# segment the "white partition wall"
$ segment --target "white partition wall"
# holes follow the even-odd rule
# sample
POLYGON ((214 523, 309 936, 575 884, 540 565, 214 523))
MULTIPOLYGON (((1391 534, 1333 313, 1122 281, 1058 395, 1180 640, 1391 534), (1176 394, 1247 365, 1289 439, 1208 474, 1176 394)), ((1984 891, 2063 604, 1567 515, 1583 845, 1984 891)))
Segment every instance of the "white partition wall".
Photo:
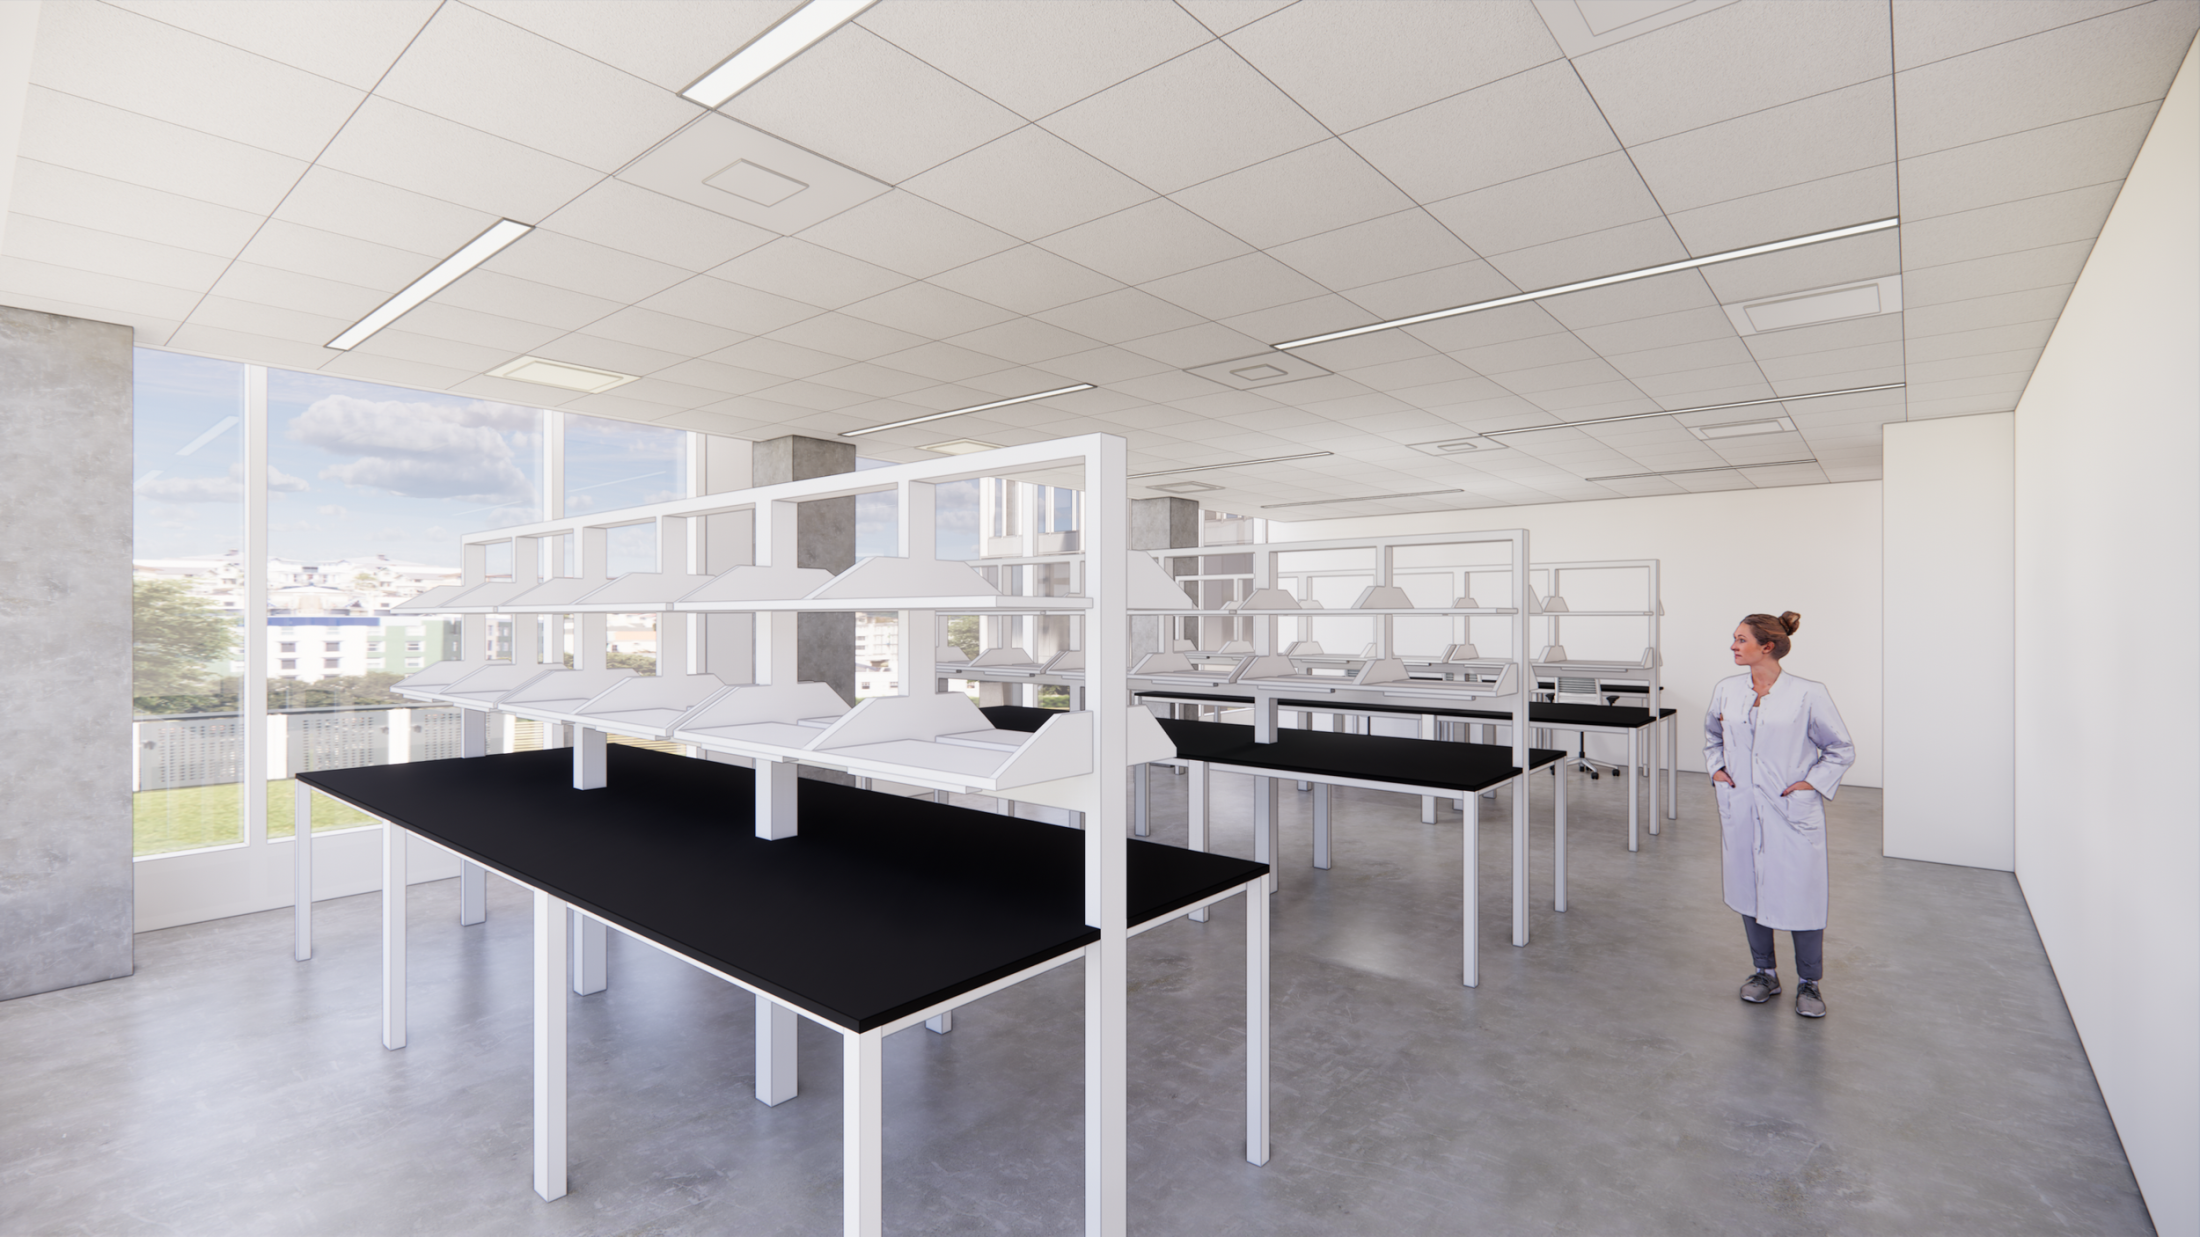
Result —
POLYGON ((1884 851, 1885 855, 2007 871, 2014 869, 2014 596, 2013 415, 1999 413, 1887 425, 1884 434, 1884 851))
POLYGON ((2190 51, 2015 413, 2017 735, 2015 870, 2158 1232, 2200 1232, 2200 973, 2192 954, 2200 933, 2200 715, 2193 698, 2200 671, 2200 228, 2200 100, 2190 51))

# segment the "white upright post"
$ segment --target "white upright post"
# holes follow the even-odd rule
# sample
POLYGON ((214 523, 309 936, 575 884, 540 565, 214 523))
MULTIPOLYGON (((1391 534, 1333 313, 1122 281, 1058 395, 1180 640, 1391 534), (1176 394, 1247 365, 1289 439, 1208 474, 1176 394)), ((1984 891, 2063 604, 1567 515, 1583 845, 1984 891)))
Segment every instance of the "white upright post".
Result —
MULTIPOLYGON (((1208 848, 1208 832, 1210 808, 1210 766, 1204 761, 1189 762, 1186 793, 1188 812, 1188 849, 1204 853, 1208 848)), ((1195 922, 1208 922, 1210 909, 1203 906, 1190 912, 1189 918, 1195 922)))
POLYGON ((1086 591, 1091 601, 1086 652, 1088 681, 1108 687, 1099 695, 1095 712, 1091 818, 1083 831, 1086 922, 1101 932, 1086 954, 1086 1237, 1123 1237, 1127 1230, 1127 979, 1128 901, 1127 896, 1128 694, 1119 687, 1128 677, 1128 544, 1127 442, 1110 434, 1090 436, 1085 475, 1088 528, 1086 591))
POLYGON ((571 986, 575 995, 591 995, 605 990, 608 985, 607 962, 607 928, 601 921, 573 909, 568 916, 571 927, 571 986))
POLYGON ((759 757, 754 762, 754 834, 761 839, 776 840, 796 836, 798 827, 798 767, 793 761, 759 757))
POLYGON ((844 1033, 844 1237, 881 1237, 883 1230, 883 1034, 876 1030, 863 1033, 844 1033))
POLYGON ((1512 795, 1513 879, 1512 883, 1513 945, 1524 946, 1528 943, 1528 824, 1529 820, 1531 747, 1529 736, 1530 704, 1536 683, 1528 649, 1526 617, 1527 576, 1530 562, 1528 533, 1522 530, 1514 534, 1513 607, 1515 611, 1514 651, 1520 688, 1512 731, 1515 765, 1520 771, 1512 795))
POLYGON ((242 833, 249 848, 265 845, 269 751, 266 702, 269 670, 267 634, 269 616, 268 559, 269 492, 263 480, 267 475, 267 369, 254 365, 245 367, 244 477, 255 480, 242 486, 244 510, 244 590, 242 622, 242 673, 239 686, 239 724, 243 750, 241 788, 242 833))
POLYGON ((1280 828, 1275 778, 1257 775, 1254 779, 1254 862, 1269 864, 1267 887, 1270 893, 1276 892, 1280 885, 1278 872, 1280 828))
POLYGON ((754 1002, 755 1091, 757 1099, 768 1106, 775 1106, 795 1097, 798 1092, 797 1061, 797 1015, 794 1010, 758 993, 754 1002))
POLYGON ((567 1013, 565 991, 567 965, 566 904, 538 889, 534 894, 533 1178, 535 1191, 546 1201, 554 1201, 567 1193, 567 1013))
POLYGON ((396 1050, 407 1046, 406 984, 407 906, 407 832, 386 821, 382 827, 383 993, 383 1042, 386 1049, 396 1050))
POLYGON ((1554 909, 1561 914, 1567 910, 1568 809, 1567 786, 1568 779, 1562 774, 1555 779, 1554 822, 1554 909))
POLYGON ((1327 782, 1315 782, 1313 789, 1313 868, 1326 870, 1332 867, 1331 850, 1331 802, 1332 786, 1327 782))
POLYGON ((294 883, 294 961, 306 961, 312 957, 311 907, 313 882, 311 816, 311 789, 302 781, 296 781, 294 797, 293 869, 294 883))
MULTIPOLYGON (((486 870, 472 861, 461 859, 460 865, 459 923, 468 926, 484 922, 486 918, 486 870)), ((461 757, 484 757, 487 753, 488 712, 479 710, 461 709, 461 757)))
MULTIPOLYGON (((1438 738, 1439 720, 1434 714, 1423 714, 1419 719, 1419 737, 1424 740, 1433 741, 1438 738)), ((1432 795, 1428 795, 1421 798, 1421 819, 1424 824, 1436 824, 1438 798, 1432 795)), ((1391 619, 1386 617, 1383 621, 1387 628, 1391 619)))
POLYGON ((1136 836, 1146 837, 1151 835, 1150 810, 1150 765, 1142 763, 1133 768, 1132 812, 1133 830, 1136 836))
POLYGON ((1246 1158, 1251 1165, 1264 1165, 1270 1157, 1270 1054, 1269 1047, 1270 977, 1269 900, 1257 890, 1248 887, 1242 896, 1246 906, 1247 1032, 1246 1123, 1246 1158))
POLYGON ((1628 809, 1629 852, 1639 851, 1638 814, 1638 802, 1639 794, 1635 785, 1640 737, 1640 728, 1628 732, 1628 752, 1629 766, 1626 780, 1629 798, 1628 809))
MULTIPOLYGON (((1463 865, 1462 935, 1463 957, 1463 984, 1471 988, 1478 986, 1478 955, 1479 921, 1478 885, 1479 796, 1467 796, 1462 827, 1463 865)), ((1527 779, 1523 777, 1518 780, 1523 784, 1527 779)))
POLYGON ((580 790, 600 789, 607 786, 607 737, 605 732, 594 727, 575 726, 572 744, 572 768, 574 788, 580 790))
MULTIPOLYGON (((795 836, 798 828, 798 781, 794 762, 760 759, 755 761, 754 826, 757 837, 775 840, 795 836)), ((752 681, 758 685, 792 686, 798 679, 798 614, 791 611, 775 611, 755 615, 752 681)), ((798 562, 797 505, 791 501, 759 502, 753 510, 754 562, 762 566, 793 566, 798 562)))

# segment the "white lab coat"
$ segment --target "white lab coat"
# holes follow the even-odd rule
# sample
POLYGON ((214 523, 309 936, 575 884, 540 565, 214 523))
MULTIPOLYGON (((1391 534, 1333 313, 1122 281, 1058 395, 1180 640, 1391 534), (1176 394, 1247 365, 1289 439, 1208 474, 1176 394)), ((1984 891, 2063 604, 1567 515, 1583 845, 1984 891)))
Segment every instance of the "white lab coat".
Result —
POLYGON ((1714 783, 1721 820, 1725 903, 1769 928, 1795 931, 1821 929, 1827 925, 1828 881, 1823 802, 1831 798, 1854 758, 1853 743, 1824 685, 1784 671, 1751 718, 1756 696, 1747 672, 1722 680, 1714 687, 1705 720, 1707 772, 1727 771, 1735 786, 1714 783), (1784 797, 1781 791, 1801 780, 1811 786, 1784 797))

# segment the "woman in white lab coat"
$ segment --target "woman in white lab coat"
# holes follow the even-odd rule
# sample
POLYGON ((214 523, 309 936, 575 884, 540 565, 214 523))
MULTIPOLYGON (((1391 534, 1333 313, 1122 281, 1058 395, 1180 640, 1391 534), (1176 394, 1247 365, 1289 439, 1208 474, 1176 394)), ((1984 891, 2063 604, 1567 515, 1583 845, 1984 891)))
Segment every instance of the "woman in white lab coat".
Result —
POLYGON ((1824 1017, 1825 1007, 1821 992, 1823 931, 1827 923, 1828 879, 1824 807, 1854 759, 1853 743, 1824 685, 1781 671, 1801 616, 1793 611, 1779 615, 1753 614, 1740 621, 1731 645, 1734 662, 1745 671, 1716 684, 1706 714, 1706 754, 1721 817, 1725 903, 1741 914, 1756 968, 1739 991, 1743 1002, 1762 1004, 1781 993, 1774 955, 1774 929, 1791 932, 1799 977, 1795 1010, 1804 1017, 1824 1017))

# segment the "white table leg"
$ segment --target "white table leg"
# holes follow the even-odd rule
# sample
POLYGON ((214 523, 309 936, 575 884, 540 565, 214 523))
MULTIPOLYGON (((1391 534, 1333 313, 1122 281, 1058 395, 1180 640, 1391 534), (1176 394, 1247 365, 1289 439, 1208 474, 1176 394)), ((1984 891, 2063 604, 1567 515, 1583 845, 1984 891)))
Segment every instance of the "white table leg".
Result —
MULTIPOLYGON (((1419 737, 1424 740, 1435 741, 1439 736, 1439 719, 1433 715, 1423 714, 1419 720, 1419 737)), ((1437 819, 1437 811, 1438 797, 1430 795, 1421 797, 1421 819, 1423 824, 1434 824, 1437 819)))
POLYGON ((567 1193, 567 1013, 565 992, 567 965, 566 905, 538 889, 534 894, 534 972, 533 1171, 535 1191, 546 1201, 555 1201, 567 1193))
POLYGON ((1268 889, 1273 894, 1279 887, 1279 877, 1276 869, 1280 828, 1275 778, 1260 776, 1254 779, 1255 818, 1254 841, 1254 862, 1269 864, 1268 889))
MULTIPOLYGON (((1529 873, 1528 822, 1531 793, 1531 779, 1523 774, 1515 784, 1512 818, 1513 829, 1512 874, 1512 943, 1517 947, 1523 947, 1529 942, 1529 873)), ((1556 766, 1557 780, 1564 780, 1564 760, 1556 766)))
POLYGON ((1554 810, 1554 910, 1561 913, 1567 911, 1568 806, 1567 787, 1569 778, 1562 776, 1556 779, 1554 810))
POLYGON ((1659 723, 1666 727, 1667 781, 1667 819, 1677 821, 1677 772, 1679 741, 1678 714, 1659 723))
POLYGON ((1246 1158, 1251 1165, 1264 1165, 1270 1157, 1270 1064, 1269 1041, 1270 991, 1269 899, 1250 888, 1243 894, 1246 905, 1246 954, 1247 988, 1246 1024, 1247 1046, 1246 1109, 1246 1158))
POLYGON ((758 1100, 768 1106, 775 1106, 795 1097, 798 1093, 797 1048, 797 1014, 790 1008, 759 994, 755 998, 755 1089, 758 1100))
MULTIPOLYGON (((1188 772, 1187 796, 1188 812, 1188 849, 1200 852, 1208 851, 1208 833, 1210 810, 1210 766, 1204 761, 1187 762, 1188 772)), ((1194 922, 1208 922, 1209 908, 1202 907, 1189 912, 1189 919, 1194 922)))
POLYGON ((572 744, 573 788, 583 790, 604 788, 607 784, 607 737, 604 731, 591 727, 576 727, 576 733, 572 744))
POLYGON ((882 1033, 876 1031, 844 1035, 844 1237, 881 1237, 883 1226, 883 1086, 882 1033))
POLYGON ((1645 762, 1647 777, 1647 808, 1649 815, 1649 831, 1653 837, 1659 834, 1661 824, 1658 814, 1659 796, 1658 792, 1660 759, 1662 751, 1658 725, 1654 720, 1649 728, 1641 732, 1647 736, 1648 745, 1645 762))
POLYGON ((1629 767, 1626 780, 1629 797, 1628 814, 1629 850, 1633 852, 1639 851, 1638 808, 1638 795, 1635 784, 1636 769, 1640 739, 1640 730, 1631 730, 1628 737, 1629 767))
POLYGON ((754 763, 754 821, 755 835, 770 841, 796 836, 798 820, 797 803, 798 789, 797 764, 789 761, 759 758, 754 763))
POLYGON ((296 781, 294 797, 293 871, 294 879, 294 961, 306 961, 312 957, 311 912, 313 880, 312 863, 311 790, 303 781, 296 781))
POLYGON ((383 934, 383 1042, 386 1049, 405 1048, 407 1034, 406 991, 407 832, 386 821, 383 826, 382 885, 383 934))
POLYGON ((603 991, 607 986, 607 928, 602 922, 573 910, 570 914, 572 925, 572 989, 578 995, 590 995, 603 991))
POLYGON ((1134 835, 1141 837, 1151 836, 1151 826, 1149 817, 1150 807, 1150 765, 1142 763, 1135 766, 1133 770, 1132 812, 1134 835))
POLYGON ((486 905, 487 873, 485 868, 468 860, 461 860, 459 911, 459 922, 463 927, 478 924, 486 921, 486 905))
POLYGON ((954 1010, 948 1010, 925 1020, 925 1025, 928 1030, 938 1034, 950 1033, 953 1029, 954 1010))
POLYGON ((1478 986, 1478 862, 1479 798, 1469 796, 1462 829, 1463 860, 1463 982, 1466 987, 1478 986))
POLYGON ((1313 868, 1325 870, 1331 869, 1331 808, 1332 786, 1326 782, 1315 783, 1313 807, 1313 868))

